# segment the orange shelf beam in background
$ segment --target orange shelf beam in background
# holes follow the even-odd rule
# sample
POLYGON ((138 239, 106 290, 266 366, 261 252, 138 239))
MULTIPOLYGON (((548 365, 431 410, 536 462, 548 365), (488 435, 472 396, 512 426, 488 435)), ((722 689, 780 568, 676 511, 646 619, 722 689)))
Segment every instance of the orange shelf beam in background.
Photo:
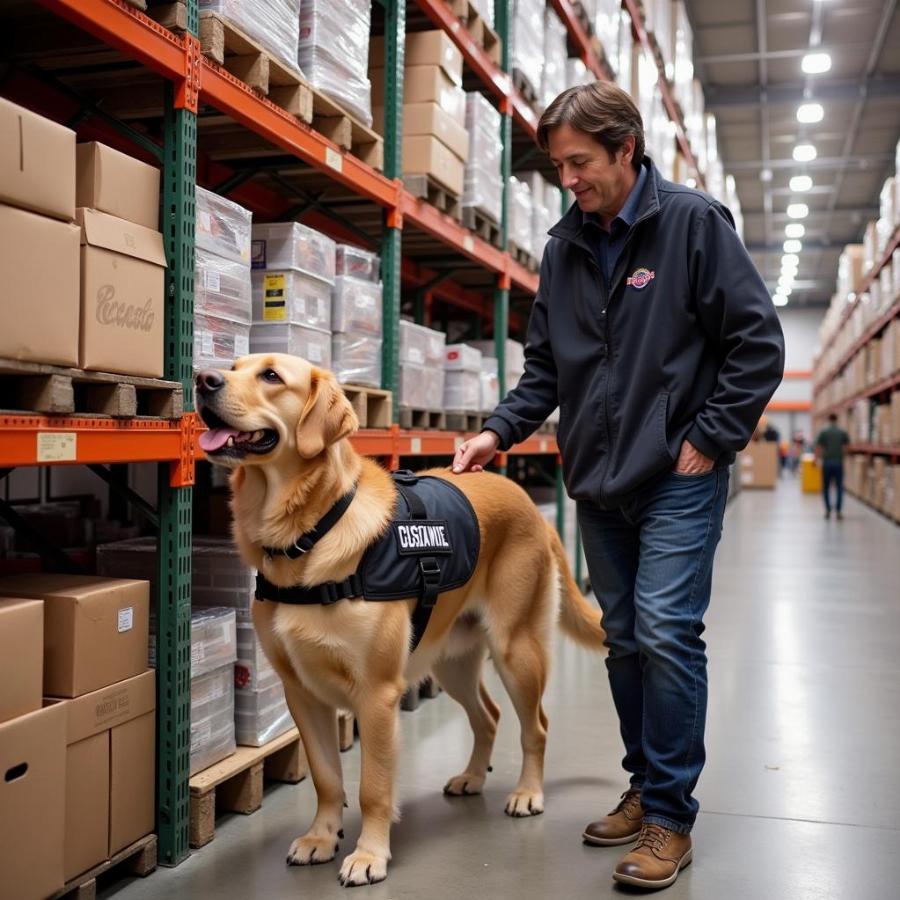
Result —
POLYGON ((812 377, 812 370, 786 370, 783 374, 783 380, 800 379, 808 379, 812 377))
POLYGON ((766 408, 766 412, 807 412, 811 410, 811 405, 810 401, 771 401, 766 408))

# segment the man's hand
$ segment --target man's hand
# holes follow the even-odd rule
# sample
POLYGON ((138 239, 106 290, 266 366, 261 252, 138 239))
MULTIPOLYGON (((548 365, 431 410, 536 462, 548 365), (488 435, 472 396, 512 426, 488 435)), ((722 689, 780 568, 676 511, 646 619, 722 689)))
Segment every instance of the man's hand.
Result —
POLYGON ((457 450, 453 461, 452 470, 455 475, 468 471, 479 472, 492 460, 496 453, 499 445, 499 438, 497 434, 491 431, 485 431, 461 444, 457 450))
POLYGON ((685 475, 702 475, 711 471, 714 466, 714 461, 703 454, 686 439, 682 444, 680 452, 674 468, 674 472, 685 475))

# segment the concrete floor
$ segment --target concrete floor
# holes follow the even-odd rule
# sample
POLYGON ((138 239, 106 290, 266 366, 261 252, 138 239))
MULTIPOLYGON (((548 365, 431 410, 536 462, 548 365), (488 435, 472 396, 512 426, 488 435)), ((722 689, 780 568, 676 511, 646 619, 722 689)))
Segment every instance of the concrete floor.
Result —
MULTIPOLYGON (((775 492, 743 493, 729 507, 716 565, 713 599, 707 619, 711 688, 707 737, 708 762, 697 792, 702 809, 694 831, 694 861, 665 894, 668 899, 701 898, 712 900, 893 900, 900 895, 900 607, 900 530, 850 498, 844 522, 823 521, 818 498, 800 495, 795 481, 785 481, 775 492)), ((513 821, 502 812, 506 792, 513 786, 520 762, 517 723, 504 691, 492 674, 491 691, 504 708, 491 774, 483 797, 445 798, 440 792, 446 777, 463 769, 470 747, 469 729, 461 709, 444 695, 402 715, 403 746, 398 783, 404 818, 393 830, 393 858, 387 881, 359 891, 371 900, 411 898, 597 898, 632 893, 614 886, 610 875, 624 848, 586 848, 579 838, 584 824, 611 808, 626 783, 619 766, 622 751, 602 660, 561 640, 546 700, 550 720, 545 815, 513 821)), ((178 867, 108 889, 102 896, 128 900, 177 897, 224 900, 345 897, 337 882, 338 861, 312 868, 287 868, 284 857, 291 841, 305 830, 315 808, 311 783, 269 788, 259 813, 220 819, 215 840, 178 867)), ((339 859, 352 850, 358 831, 359 746, 343 756, 350 807, 339 859)))

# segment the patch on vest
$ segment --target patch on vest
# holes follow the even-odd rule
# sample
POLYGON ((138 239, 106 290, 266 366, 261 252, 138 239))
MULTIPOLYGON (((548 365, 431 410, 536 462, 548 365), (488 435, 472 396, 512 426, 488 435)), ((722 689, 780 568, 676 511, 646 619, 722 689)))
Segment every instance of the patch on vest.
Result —
POLYGON ((404 522, 393 522, 392 526, 397 540, 398 553, 402 555, 421 555, 425 551, 437 554, 451 554, 453 549, 450 541, 448 523, 444 521, 422 520, 412 520, 404 522))

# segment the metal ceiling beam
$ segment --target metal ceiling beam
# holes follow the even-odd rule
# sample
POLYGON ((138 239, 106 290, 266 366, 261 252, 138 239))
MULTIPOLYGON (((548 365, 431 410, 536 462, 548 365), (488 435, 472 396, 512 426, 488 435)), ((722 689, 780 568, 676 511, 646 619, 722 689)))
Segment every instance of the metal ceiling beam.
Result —
MULTIPOLYGON (((695 65, 711 65, 756 62, 762 59, 769 61, 784 59, 801 58, 809 51, 809 47, 800 47, 795 49, 781 50, 777 51, 769 50, 762 52, 752 52, 703 56, 695 58, 695 65)), ((863 43, 847 44, 831 46, 819 46, 821 50, 831 53, 864 50, 870 50, 871 43, 863 43)))
MULTIPOLYGON (((805 236, 802 240, 803 248, 801 255, 813 252, 832 252, 843 251, 845 243, 828 242, 820 241, 810 241, 805 236)), ((783 240, 778 242, 752 243, 746 244, 746 248, 751 254, 776 253, 780 255, 783 253, 783 240)))
MULTIPOLYGON (((732 107, 756 106, 766 101, 771 105, 798 104, 804 100, 805 85, 801 82, 770 84, 764 91, 759 85, 733 86, 709 84, 704 85, 706 111, 732 107)), ((827 80, 816 88, 816 99, 823 101, 852 101, 858 99, 863 90, 869 98, 900 96, 900 76, 887 75, 863 79, 827 80)))
MULTIPOLYGON (((791 159, 770 160, 768 164, 771 169, 776 170, 801 168, 805 171, 839 169, 846 164, 848 168, 861 170, 878 169, 895 160, 894 154, 878 154, 867 156, 855 156, 847 161, 842 157, 824 157, 805 163, 800 164, 791 159)), ((758 177, 759 172, 764 164, 762 160, 751 160, 736 162, 726 162, 725 167, 728 172, 735 175, 751 172, 758 177)))
MULTIPOLYGON (((879 210, 879 205, 859 206, 836 207, 832 210, 823 209, 819 210, 810 209, 808 218, 803 220, 795 220, 788 217, 786 212, 777 212, 772 215, 776 221, 800 221, 804 224, 811 218, 830 214, 839 215, 858 215, 865 218, 877 217, 879 210)), ((751 217, 760 217, 765 215, 765 208, 747 209, 742 209, 742 215, 745 219, 751 217)))

